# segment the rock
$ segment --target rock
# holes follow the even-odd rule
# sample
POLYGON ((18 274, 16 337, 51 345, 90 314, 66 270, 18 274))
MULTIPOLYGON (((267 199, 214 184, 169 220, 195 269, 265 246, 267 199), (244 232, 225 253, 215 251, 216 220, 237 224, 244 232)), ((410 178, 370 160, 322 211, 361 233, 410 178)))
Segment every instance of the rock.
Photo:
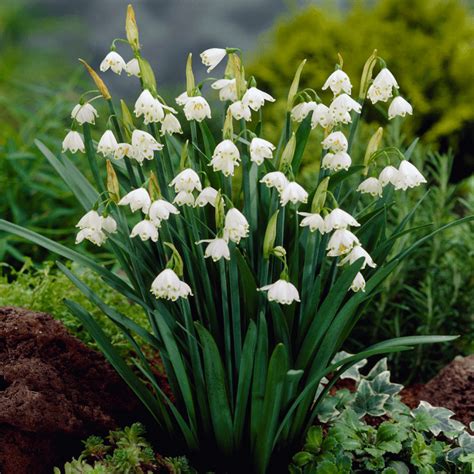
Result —
POLYGON ((135 397, 103 357, 69 334, 63 325, 45 313, 38 313, 16 308, 0 308, 0 473, 5 474, 34 474, 51 473, 53 466, 62 464, 81 451, 81 439, 92 434, 104 434, 109 430, 141 419, 142 409, 135 397))
POLYGON ((474 354, 466 357, 457 357, 426 384, 418 384, 402 391, 402 400, 410 406, 416 407, 421 399, 435 406, 439 406, 447 408, 451 410, 455 413, 455 418, 467 425, 474 420, 474 354))

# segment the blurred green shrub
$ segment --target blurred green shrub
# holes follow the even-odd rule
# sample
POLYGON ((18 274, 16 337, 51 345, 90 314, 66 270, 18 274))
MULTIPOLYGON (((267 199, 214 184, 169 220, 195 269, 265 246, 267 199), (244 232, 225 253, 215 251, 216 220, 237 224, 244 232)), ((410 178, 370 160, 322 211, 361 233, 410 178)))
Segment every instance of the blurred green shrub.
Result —
MULTIPOLYGON (((372 50, 377 49, 399 81, 402 93, 414 105, 415 115, 405 122, 404 129, 410 137, 421 135, 423 142, 440 145, 445 149, 452 148, 463 164, 464 176, 467 168, 474 170, 474 107, 474 18, 460 0, 380 0, 379 2, 359 1, 344 15, 313 6, 298 12, 295 16, 281 20, 262 42, 262 46, 247 71, 257 77, 260 86, 277 97, 284 98, 287 92, 287 84, 292 78, 299 61, 308 58, 302 77, 301 87, 313 87, 319 91, 325 80, 337 61, 333 51, 339 51, 344 59, 344 69, 351 77, 357 94, 363 64, 372 50)), ((278 116, 276 108, 285 106, 283 99, 273 107, 274 117, 278 116)))

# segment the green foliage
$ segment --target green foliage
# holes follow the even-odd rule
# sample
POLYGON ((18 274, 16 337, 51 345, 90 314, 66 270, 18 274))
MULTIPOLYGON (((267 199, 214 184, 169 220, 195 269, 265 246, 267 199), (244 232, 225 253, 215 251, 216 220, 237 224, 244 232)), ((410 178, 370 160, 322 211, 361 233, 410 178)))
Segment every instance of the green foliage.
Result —
MULTIPOLYGON (((292 78, 297 64, 304 58, 308 59, 301 81, 301 88, 314 87, 319 91, 337 60, 336 52, 342 53, 344 61, 344 70, 351 76, 357 94, 363 64, 368 51, 376 49, 386 59, 390 69, 405 87, 403 94, 414 104, 415 115, 404 125, 410 137, 421 135, 424 140, 433 144, 449 144, 459 153, 464 163, 474 167, 474 156, 469 141, 474 125, 474 111, 470 104, 474 103, 474 70, 472 66, 474 59, 474 24, 472 15, 468 13, 461 0, 382 0, 374 3, 364 0, 358 2, 344 15, 328 12, 327 2, 321 7, 311 6, 289 18, 283 18, 265 39, 248 71, 258 77, 260 86, 279 97, 284 97, 287 85, 292 78)), ((265 116, 275 125, 285 104, 281 103, 274 106, 269 116, 267 110, 265 116)))
POLYGON ((154 473, 185 474, 193 474, 197 472, 190 467, 187 459, 183 457, 171 458, 163 458, 155 454, 152 447, 145 438, 145 429, 139 422, 121 430, 111 431, 106 439, 96 436, 91 436, 84 441, 84 449, 79 458, 66 463, 63 469, 55 468, 53 474, 150 474, 154 473))
POLYGON ((321 404, 318 409, 319 420, 327 425, 323 429, 320 425, 311 427, 301 451, 294 455, 290 469, 291 474, 300 474, 376 472, 387 474, 406 474, 413 472, 424 474, 439 472, 450 473, 458 472, 469 473, 474 453, 474 437, 470 435, 463 424, 452 419, 453 412, 441 407, 434 407, 422 401, 417 409, 411 410, 401 402, 398 394, 402 386, 390 382, 390 373, 387 369, 387 359, 381 359, 366 376, 357 371, 353 378, 356 382, 355 391, 339 390, 325 400, 326 404, 338 407, 329 419, 321 404), (383 391, 387 398, 380 403, 376 415, 366 410, 366 399, 367 387, 371 388, 374 398, 378 398, 383 391), (383 385, 376 381, 382 376, 384 380, 383 385))
MULTIPOLYGON (((45 263, 41 268, 35 268, 29 261, 18 271, 3 267, 6 271, 0 275, 0 306, 15 306, 48 313, 60 321, 77 337, 91 347, 97 348, 95 341, 80 322, 67 309, 63 301, 65 296, 81 299, 81 293, 71 281, 62 273, 57 271, 52 263, 45 263)), ((79 269, 75 264, 70 267, 78 272, 91 288, 106 302, 146 327, 148 323, 140 310, 125 297, 115 292, 111 292, 109 288, 89 270, 79 269)), ((89 301, 82 299, 83 303, 99 322, 116 348, 125 356, 130 354, 130 346, 117 326, 89 301)))

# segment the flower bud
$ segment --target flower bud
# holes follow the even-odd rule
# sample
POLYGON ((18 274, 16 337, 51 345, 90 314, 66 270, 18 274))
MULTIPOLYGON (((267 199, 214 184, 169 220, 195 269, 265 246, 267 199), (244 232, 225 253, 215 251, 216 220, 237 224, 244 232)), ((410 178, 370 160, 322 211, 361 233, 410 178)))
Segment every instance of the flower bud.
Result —
POLYGON ((269 221, 267 227, 264 238, 263 249, 263 254, 265 259, 268 259, 272 252, 276 237, 277 222, 279 211, 278 209, 272 216, 269 221))
POLYGON ((300 78, 302 70, 306 62, 305 58, 300 64, 296 72, 292 83, 289 91, 287 103, 287 112, 290 112, 292 110, 295 98, 298 92, 300 78))
POLYGON ((152 172, 154 171, 150 172, 150 176, 148 184, 148 192, 150 196, 152 201, 155 201, 161 198, 161 193, 159 184, 156 176, 154 172, 152 172))
POLYGON ((140 71, 142 79, 143 88, 149 90, 155 97, 157 92, 156 87, 156 81, 154 73, 148 61, 139 56, 138 60, 140 68, 140 71))
POLYGON ((227 109, 226 117, 224 122, 223 131, 223 139, 226 140, 232 140, 233 138, 233 118, 232 113, 230 108, 227 109))
POLYGON ((122 121, 124 128, 125 134, 128 140, 130 140, 131 136, 132 133, 135 128, 133 117, 127 105, 124 100, 121 99, 120 102, 121 105, 122 121))
POLYGON ((296 146, 296 137, 294 132, 286 145, 281 156, 279 166, 279 170, 284 170, 290 166, 294 157, 296 146))
POLYGON ((372 73, 377 61, 377 50, 374 50, 373 54, 368 58, 364 66, 363 71, 361 78, 359 97, 359 99, 365 100, 369 86, 370 82, 372 79, 372 73))
POLYGON ((120 200, 120 193, 119 182, 116 173, 110 160, 106 160, 107 181, 106 179, 107 191, 109 192, 109 196, 112 201, 116 203, 120 200))
POLYGON ((280 246, 275 246, 272 252, 273 254, 274 255, 279 258, 285 258, 286 256, 286 251, 284 247, 280 246))
POLYGON ((232 65, 232 73, 236 81, 236 87, 237 95, 238 99, 241 99, 246 89, 245 75, 243 66, 240 58, 238 54, 232 53, 228 56, 232 65))
POLYGON ((311 210, 312 213, 320 213, 324 206, 326 200, 327 192, 330 177, 328 176, 321 181, 316 189, 312 203, 311 210))
POLYGON ((139 38, 139 34, 135 16, 134 10, 131 4, 129 4, 127 9, 126 22, 125 27, 127 39, 131 47, 136 54, 140 49, 139 38))
POLYGON ((112 99, 109 91, 107 87, 103 81, 100 77, 90 65, 85 61, 81 59, 78 60, 83 64, 95 83, 98 89, 104 98, 104 99, 108 100, 112 99))
POLYGON ((215 217, 217 230, 223 227, 224 226, 225 216, 225 210, 224 208, 225 204, 220 191, 219 191, 216 197, 215 202, 215 217))
POLYGON ((367 175, 370 162, 373 155, 378 149, 380 145, 381 141, 383 137, 383 128, 379 127, 375 133, 372 136, 369 141, 364 158, 364 175, 367 175))
POLYGON ((194 91, 195 87, 195 81, 192 66, 192 53, 189 53, 186 64, 186 90, 188 97, 191 97, 195 95, 194 91))

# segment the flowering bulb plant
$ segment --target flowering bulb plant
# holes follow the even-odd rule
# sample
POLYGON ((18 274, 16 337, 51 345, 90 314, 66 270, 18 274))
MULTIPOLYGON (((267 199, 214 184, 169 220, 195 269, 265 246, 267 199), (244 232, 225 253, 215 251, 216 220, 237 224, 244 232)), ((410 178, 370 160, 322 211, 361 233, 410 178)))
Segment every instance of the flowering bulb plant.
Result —
POLYGON ((110 307, 63 264, 60 268, 123 332, 136 352, 134 369, 122 360, 95 320, 78 302, 65 302, 92 334, 107 358, 147 408, 160 433, 187 452, 221 464, 264 474, 280 459, 288 459, 315 419, 316 408, 343 372, 368 356, 410 349, 415 344, 451 340, 447 335, 399 338, 382 342, 351 356, 332 361, 361 315, 361 308, 376 295, 382 282, 411 251, 439 228, 396 255, 390 252, 396 240, 414 229, 406 229, 411 213, 394 230, 386 223, 398 193, 426 183, 422 173, 409 161, 415 144, 404 150, 384 147, 381 127, 368 142, 365 156, 355 159, 351 154, 360 117, 368 103, 389 103, 389 119, 413 113, 410 104, 399 95, 399 84, 375 52, 364 66, 358 98, 351 97, 353 85, 339 63, 323 85, 333 96, 326 106, 313 89, 298 90, 304 62, 299 66, 289 92, 283 130, 277 144, 264 138, 264 107, 276 99, 259 88, 255 78, 246 76, 238 48, 212 48, 200 54, 209 72, 226 61, 224 77, 195 83, 191 54, 186 65, 186 89, 171 106, 159 95, 152 69, 142 54, 133 9, 129 6, 126 23, 127 40, 114 41, 99 70, 121 74, 124 70, 141 87, 132 111, 120 100, 120 113, 103 79, 83 61, 98 89, 98 97, 83 96, 71 112, 72 125, 63 142, 63 155, 56 157, 40 142, 36 143, 77 198, 85 213, 76 226, 78 250, 71 250, 33 232, 1 220, 0 230, 12 232, 93 269, 106 283, 138 305, 148 315, 148 329, 110 307), (318 127, 322 132, 320 177, 306 190, 296 180, 311 131, 318 127), (158 383, 149 350, 160 353, 173 397, 158 383), (113 263, 84 255, 81 245, 105 246, 115 258, 113 263), (95 142, 91 132, 99 115, 94 105, 101 99, 106 103, 106 125, 95 142), (67 154, 86 154, 94 182, 90 184, 67 154), (116 50, 117 43, 127 43, 134 57, 127 63, 116 50), (222 132, 212 134, 207 120, 218 120, 222 110, 222 132), (222 105, 210 106, 204 94, 216 90, 222 105), (179 140, 185 122, 190 140, 179 140))

